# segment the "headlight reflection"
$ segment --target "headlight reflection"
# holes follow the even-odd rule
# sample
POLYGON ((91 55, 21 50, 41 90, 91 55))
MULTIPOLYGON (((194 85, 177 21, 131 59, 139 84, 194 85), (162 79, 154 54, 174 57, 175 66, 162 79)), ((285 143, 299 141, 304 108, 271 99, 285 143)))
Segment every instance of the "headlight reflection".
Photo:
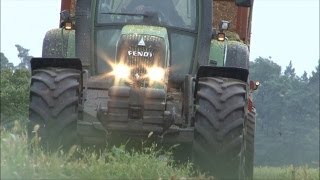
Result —
POLYGON ((130 68, 127 66, 123 64, 117 64, 113 66, 113 72, 112 74, 117 78, 124 79, 128 79, 130 75, 130 68))

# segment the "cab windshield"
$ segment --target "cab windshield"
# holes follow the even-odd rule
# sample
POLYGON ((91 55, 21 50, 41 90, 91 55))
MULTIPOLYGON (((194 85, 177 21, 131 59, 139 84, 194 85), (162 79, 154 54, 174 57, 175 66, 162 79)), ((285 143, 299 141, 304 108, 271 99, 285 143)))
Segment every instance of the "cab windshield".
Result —
POLYGON ((196 4, 195 0, 100 0, 98 5, 97 20, 97 24, 152 24, 156 25, 173 27, 191 30, 195 30, 196 22, 196 4))

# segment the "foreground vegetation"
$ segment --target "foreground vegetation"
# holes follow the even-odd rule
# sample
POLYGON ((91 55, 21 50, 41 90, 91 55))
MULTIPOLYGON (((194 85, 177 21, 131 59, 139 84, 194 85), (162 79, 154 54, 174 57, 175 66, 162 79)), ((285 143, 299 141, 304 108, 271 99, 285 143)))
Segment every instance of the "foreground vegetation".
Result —
POLYGON ((65 153, 61 151, 54 153, 48 154, 36 148, 32 153, 28 151, 28 145, 25 133, 19 134, 11 133, 1 130, 1 179, 107 179, 164 179, 188 177, 192 176, 192 169, 191 164, 187 164, 176 167, 169 155, 164 157, 159 155, 159 152, 155 151, 153 147, 145 149, 144 152, 127 152, 124 147, 115 148, 115 147, 105 150, 100 151, 99 153, 88 150, 81 149, 74 146, 69 152, 65 153))
POLYGON ((291 165, 292 166, 286 167, 256 167, 254 171, 254 179, 261 180, 319 180, 319 168, 308 168, 308 166, 300 167, 295 167, 291 165))
MULTIPOLYGON (((12 133, 1 129, 1 179, 190 179, 208 179, 203 175, 199 175, 193 168, 191 163, 180 165, 175 165, 169 153, 162 155, 152 147, 146 149, 142 152, 127 152, 124 147, 115 147, 104 150, 98 153, 74 147, 67 153, 61 151, 50 154, 45 153, 39 149, 35 149, 32 153, 28 151, 28 145, 27 138, 24 132, 18 132, 20 128, 13 128, 12 133)), ((288 166, 290 167, 255 167, 254 179, 283 180, 287 179, 291 180, 295 179, 300 180, 315 180, 319 179, 319 169, 313 168, 288 166)))

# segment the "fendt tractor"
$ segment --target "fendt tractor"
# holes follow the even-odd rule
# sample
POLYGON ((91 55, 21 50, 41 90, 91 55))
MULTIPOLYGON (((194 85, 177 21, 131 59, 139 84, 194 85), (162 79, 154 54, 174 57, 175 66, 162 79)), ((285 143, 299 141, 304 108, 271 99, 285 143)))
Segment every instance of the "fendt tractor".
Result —
POLYGON ((59 27, 46 33, 43 43, 42 57, 31 59, 32 75, 30 93, 30 111, 28 129, 29 138, 40 137, 42 147, 49 149, 67 148, 76 143, 94 145, 125 143, 129 141, 143 141, 150 138, 153 143, 163 144, 166 148, 179 143, 192 162, 203 171, 223 179, 251 179, 253 175, 255 119, 255 110, 252 100, 252 93, 260 84, 248 79, 249 69, 249 53, 250 35, 253 0, 77 0, 62 0, 59 27))

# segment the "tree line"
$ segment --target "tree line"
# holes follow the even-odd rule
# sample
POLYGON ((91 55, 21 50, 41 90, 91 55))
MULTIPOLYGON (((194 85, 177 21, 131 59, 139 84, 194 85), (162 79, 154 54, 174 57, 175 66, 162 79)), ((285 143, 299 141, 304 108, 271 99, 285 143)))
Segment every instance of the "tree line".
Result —
POLYGON ((254 100, 257 111, 256 130, 256 152, 255 161, 256 165, 267 165, 278 166, 286 164, 300 165, 307 164, 314 166, 319 166, 319 66, 320 60, 310 76, 305 71, 302 76, 297 76, 291 61, 282 74, 281 67, 269 58, 258 57, 254 62, 251 62, 250 71, 250 79, 259 80, 262 86, 254 94, 254 100))
MULTIPOLYGON (((258 166, 270 165, 268 166, 297 165, 302 165, 307 164, 311 166, 319 166, 319 67, 320 59, 314 71, 309 76, 306 72, 301 76, 297 75, 291 62, 283 71, 279 65, 275 63, 272 59, 259 57, 250 63, 250 79, 260 81, 261 85, 254 95, 254 101, 257 112, 256 128, 255 159, 255 165, 258 166)), ((24 48, 20 45, 16 45, 21 63, 15 67, 1 52, 1 126, 10 126, 11 122, 18 120, 24 125, 28 116, 29 91, 30 79, 30 59, 29 50, 24 48)))

